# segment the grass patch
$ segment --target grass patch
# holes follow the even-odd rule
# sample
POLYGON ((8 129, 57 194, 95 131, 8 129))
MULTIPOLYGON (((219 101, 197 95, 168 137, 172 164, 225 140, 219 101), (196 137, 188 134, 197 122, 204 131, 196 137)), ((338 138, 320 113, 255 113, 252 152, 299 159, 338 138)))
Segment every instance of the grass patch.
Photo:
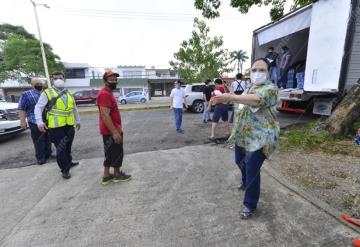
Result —
POLYGON ((280 140, 281 147, 288 148, 293 148, 312 149, 317 147, 321 144, 327 143, 332 144, 338 140, 334 138, 326 131, 318 128, 316 122, 311 122, 305 126, 288 130, 283 131, 281 134, 281 142, 280 140))
POLYGON ((317 151, 332 154, 337 154, 350 155, 360 157, 359 146, 354 144, 352 138, 345 137, 341 138, 337 138, 333 136, 328 132, 317 124, 317 122, 312 122, 304 126, 291 129, 285 130, 281 132, 280 143, 280 149, 284 151, 288 150, 299 149, 310 152, 317 151))

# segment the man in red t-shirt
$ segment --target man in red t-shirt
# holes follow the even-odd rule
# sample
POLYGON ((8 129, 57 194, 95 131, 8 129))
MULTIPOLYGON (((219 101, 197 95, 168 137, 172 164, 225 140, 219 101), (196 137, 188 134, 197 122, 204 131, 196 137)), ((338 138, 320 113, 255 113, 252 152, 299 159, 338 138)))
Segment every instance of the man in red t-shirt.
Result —
POLYGON ((111 71, 106 71, 103 76, 105 87, 100 90, 97 96, 97 104, 99 111, 99 121, 100 133, 103 137, 105 158, 104 163, 104 172, 102 182, 103 185, 108 185, 110 181, 119 182, 129 181, 131 179, 131 175, 126 174, 122 171, 120 169, 122 165, 124 153, 123 148, 123 134, 120 113, 117 102, 112 92, 115 88, 116 90, 118 74, 111 71), (110 174, 110 167, 114 168, 114 174, 110 174))

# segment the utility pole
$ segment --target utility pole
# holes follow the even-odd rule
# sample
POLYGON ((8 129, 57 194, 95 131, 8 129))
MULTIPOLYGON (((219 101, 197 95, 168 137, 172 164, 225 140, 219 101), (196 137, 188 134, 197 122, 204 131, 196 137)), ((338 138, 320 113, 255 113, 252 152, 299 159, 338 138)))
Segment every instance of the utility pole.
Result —
POLYGON ((47 81, 47 84, 50 89, 51 85, 50 80, 48 69, 45 52, 43 44, 41 35, 39 22, 37 12, 37 6, 43 6, 47 8, 51 8, 48 5, 44 4, 37 4, 32 0, 30 0, 34 8, 35 17, 38 31, 38 33, 40 44, 42 56, 44 68, 47 81))

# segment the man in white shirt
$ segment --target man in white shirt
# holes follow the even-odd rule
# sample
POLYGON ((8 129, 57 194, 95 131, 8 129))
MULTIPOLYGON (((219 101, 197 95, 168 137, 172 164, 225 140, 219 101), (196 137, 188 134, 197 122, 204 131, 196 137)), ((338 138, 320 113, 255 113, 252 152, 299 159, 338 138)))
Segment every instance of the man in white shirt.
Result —
POLYGON ((178 80, 174 82, 175 88, 171 90, 170 98, 171 100, 170 105, 170 109, 173 109, 174 115, 175 120, 176 132, 180 134, 182 134, 185 132, 181 129, 182 121, 183 106, 184 104, 187 109, 186 97, 185 96, 185 92, 181 87, 181 81, 178 80))
POLYGON ((34 110, 37 125, 40 132, 49 132, 51 142, 56 146, 56 159, 64 179, 69 179, 71 176, 69 172, 71 167, 78 165, 78 162, 73 162, 71 154, 71 150, 75 132, 74 125, 79 131, 80 127, 80 117, 73 97, 71 93, 65 89, 65 80, 63 72, 54 72, 52 75, 52 79, 53 87, 45 89, 41 94, 34 110), (52 100, 54 104, 46 114, 47 123, 44 123, 43 114, 44 110, 52 100))

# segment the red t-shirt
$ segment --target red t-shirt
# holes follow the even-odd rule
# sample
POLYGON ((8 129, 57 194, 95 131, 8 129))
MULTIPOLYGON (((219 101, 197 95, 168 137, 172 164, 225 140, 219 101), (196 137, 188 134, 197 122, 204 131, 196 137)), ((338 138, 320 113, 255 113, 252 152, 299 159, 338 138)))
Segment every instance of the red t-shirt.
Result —
MULTIPOLYGON (((97 104, 98 108, 103 107, 109 108, 110 110, 110 116, 113 123, 115 127, 119 132, 120 133, 122 133, 121 117, 117 102, 110 89, 103 87, 99 92, 97 96, 97 104)), ((99 123, 100 131, 101 135, 110 135, 112 134, 108 128, 106 126, 100 113, 99 115, 99 123)))
POLYGON ((223 95, 225 92, 225 90, 223 86, 221 85, 217 85, 216 84, 215 89, 212 93, 211 97, 215 97, 216 96, 214 91, 217 90, 221 92, 223 95))

